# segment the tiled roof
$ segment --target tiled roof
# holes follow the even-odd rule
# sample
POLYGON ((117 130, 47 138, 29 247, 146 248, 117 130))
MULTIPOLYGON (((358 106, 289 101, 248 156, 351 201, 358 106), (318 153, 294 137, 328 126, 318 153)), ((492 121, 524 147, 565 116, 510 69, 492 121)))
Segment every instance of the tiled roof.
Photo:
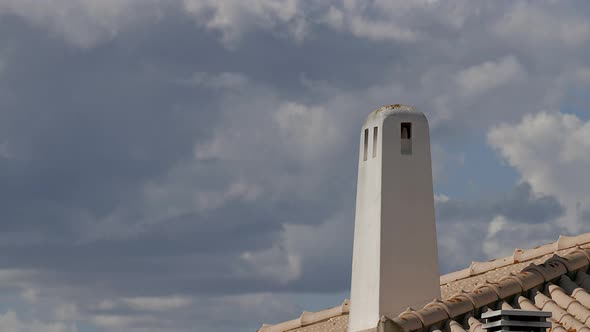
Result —
MULTIPOLYGON (((575 237, 560 236, 558 241, 527 250, 516 249, 513 255, 487 262, 474 262, 466 269, 440 276, 442 300, 436 300, 416 310, 410 308, 395 317, 382 317, 378 331, 425 332, 443 330, 453 332, 484 332, 480 314, 490 309, 509 309, 542 310, 552 312, 551 320, 553 332, 590 332, 590 277, 587 273, 590 265, 590 232, 575 237)), ((274 325, 263 325, 258 332, 313 332, 317 331, 346 332, 348 325, 349 302, 345 301, 340 306, 317 312, 305 312, 297 319, 274 325)))

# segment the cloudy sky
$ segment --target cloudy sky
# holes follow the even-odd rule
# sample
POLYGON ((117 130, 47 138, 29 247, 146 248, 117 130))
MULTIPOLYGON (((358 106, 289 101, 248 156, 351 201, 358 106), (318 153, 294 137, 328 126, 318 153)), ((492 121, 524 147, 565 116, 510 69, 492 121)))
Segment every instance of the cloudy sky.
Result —
POLYGON ((0 327, 3 332, 210 331, 239 332, 297 317, 302 310, 317 310, 336 305, 349 296, 358 135, 364 117, 378 106, 394 103, 412 104, 428 116, 431 130, 441 274, 463 268, 471 262, 510 254, 514 247, 529 247, 555 240, 559 234, 590 232, 590 2, 543 1, 440 1, 330 0, 0 0, 0 327))

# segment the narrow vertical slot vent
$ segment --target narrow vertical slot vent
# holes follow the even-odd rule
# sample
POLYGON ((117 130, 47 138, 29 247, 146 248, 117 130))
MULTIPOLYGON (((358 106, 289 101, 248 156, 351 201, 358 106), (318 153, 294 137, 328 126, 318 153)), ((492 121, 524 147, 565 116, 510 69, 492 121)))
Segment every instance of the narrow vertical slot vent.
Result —
POLYGON ((404 155, 411 155, 412 153, 412 127, 411 123, 401 123, 400 132, 401 150, 401 154, 404 155))
POLYGON ((365 161, 367 160, 368 152, 369 131, 369 130, 368 128, 364 130, 364 141, 363 156, 363 160, 365 161))
POLYGON ((377 155, 378 143, 378 127, 374 127, 373 130, 373 143, 372 152, 372 156, 374 159, 377 155))

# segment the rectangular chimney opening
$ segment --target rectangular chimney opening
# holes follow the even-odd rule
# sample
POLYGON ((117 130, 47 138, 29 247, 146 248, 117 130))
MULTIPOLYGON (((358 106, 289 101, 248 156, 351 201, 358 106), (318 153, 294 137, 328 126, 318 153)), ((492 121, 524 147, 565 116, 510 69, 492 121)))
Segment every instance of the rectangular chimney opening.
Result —
POLYGON ((411 139, 412 133, 411 123, 401 123, 401 138, 404 139, 411 139))
POLYGON ((374 127, 373 130, 373 145, 372 156, 374 159, 377 155, 377 145, 378 131, 378 127, 374 127))
POLYGON ((400 132, 401 150, 401 154, 404 155, 411 155, 412 153, 412 139, 411 141, 412 133, 412 128, 411 123, 407 123, 403 122, 405 123, 401 123, 400 132))
POLYGON ((364 130, 364 141, 363 156, 363 160, 365 161, 367 160, 368 150, 369 133, 369 129, 368 128, 364 130))

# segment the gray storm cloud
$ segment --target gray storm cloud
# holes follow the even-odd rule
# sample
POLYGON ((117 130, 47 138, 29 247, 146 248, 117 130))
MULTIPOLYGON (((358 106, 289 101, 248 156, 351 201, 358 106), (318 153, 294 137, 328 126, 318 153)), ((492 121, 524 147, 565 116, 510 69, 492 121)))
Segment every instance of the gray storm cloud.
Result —
MULTIPOLYGON (((0 313, 0 330, 29 331, 240 331, 295 317, 326 299, 348 295, 356 178, 358 131, 365 115, 380 105, 396 102, 410 103, 426 113, 430 121, 434 155, 440 257, 443 273, 466 266, 472 260, 485 260, 504 249, 554 238, 579 226, 574 216, 588 221, 587 191, 582 188, 574 196, 561 185, 579 180, 586 164, 587 113, 572 115, 569 110, 588 108, 586 93, 590 85, 587 42, 590 32, 586 19, 590 8, 584 3, 528 2, 480 4, 469 1, 332 1, 319 3, 267 0, 229 1, 107 1, 73 0, 45 1, 0 0, 0 240, 0 287, 9 301, 0 313), (495 162, 507 164, 520 178, 497 194, 454 197, 454 193, 467 193, 468 180, 456 175, 475 167, 466 151, 488 145, 496 151, 495 162), (546 135, 546 131, 572 133, 568 136, 546 135), (550 155, 557 148, 560 158, 550 155)), ((487 169, 474 171, 482 178, 503 177, 487 169)))

